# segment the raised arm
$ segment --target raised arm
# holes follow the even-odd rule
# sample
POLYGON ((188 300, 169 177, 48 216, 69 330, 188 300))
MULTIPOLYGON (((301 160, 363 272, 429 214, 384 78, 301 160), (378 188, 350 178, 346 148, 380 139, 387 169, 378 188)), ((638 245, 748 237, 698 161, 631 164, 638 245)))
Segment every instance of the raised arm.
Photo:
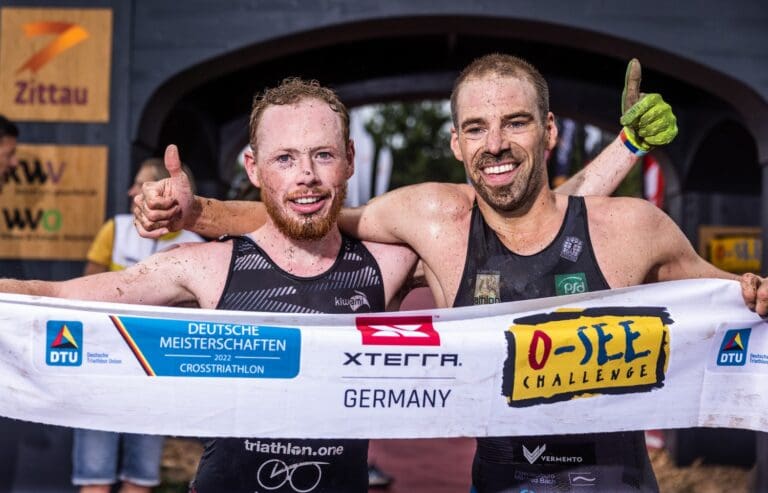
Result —
POLYGON ((143 184, 141 193, 134 198, 134 213, 137 230, 144 237, 157 238, 170 231, 188 230, 213 239, 225 234, 245 234, 259 228, 266 220, 266 210, 262 203, 246 201, 221 201, 193 195, 188 178, 182 169, 177 147, 170 144, 166 149, 164 161, 171 177, 155 182, 148 182, 143 184))
POLYGON ((677 134, 676 118, 670 105, 665 102, 659 94, 640 94, 641 70, 639 61, 632 59, 627 68, 621 106, 622 112, 620 122, 623 127, 619 136, 610 144, 588 165, 555 190, 556 192, 571 195, 611 195, 634 166, 638 158, 654 148, 671 142, 677 134))

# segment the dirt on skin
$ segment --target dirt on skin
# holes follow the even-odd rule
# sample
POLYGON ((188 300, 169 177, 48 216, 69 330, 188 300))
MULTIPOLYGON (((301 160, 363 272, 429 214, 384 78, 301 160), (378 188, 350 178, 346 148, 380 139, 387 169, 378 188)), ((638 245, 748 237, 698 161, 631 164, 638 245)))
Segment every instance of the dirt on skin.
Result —
MULTIPOLYGON (((750 471, 739 467, 704 465, 696 462, 692 466, 679 468, 675 466, 672 459, 665 450, 650 450, 650 456, 659 484, 661 493, 749 493, 750 471)), ((166 440, 162 463, 163 483, 185 484, 193 477, 203 448, 201 440, 170 438, 166 440)), ((446 464, 446 475, 458 469, 456 464, 446 464)), ((463 490, 455 493, 467 493, 463 490)))

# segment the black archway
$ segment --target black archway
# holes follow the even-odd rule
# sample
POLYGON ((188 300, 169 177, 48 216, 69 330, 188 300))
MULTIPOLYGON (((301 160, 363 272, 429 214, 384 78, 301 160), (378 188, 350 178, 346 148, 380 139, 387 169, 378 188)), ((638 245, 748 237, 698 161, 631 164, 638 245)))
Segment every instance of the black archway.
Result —
MULTIPOLYGON (((618 101, 626 60, 631 56, 646 57, 656 65, 644 69, 644 88, 663 88, 664 95, 684 116, 685 108, 704 106, 719 111, 733 111, 734 107, 722 98, 671 74, 701 73, 704 68, 643 46, 601 34, 558 25, 520 20, 510 21, 487 17, 423 17, 372 20, 319 29, 236 49, 216 59, 204 61, 174 76, 157 89, 143 110, 136 135, 134 159, 148 153, 159 154, 168 142, 178 143, 193 169, 201 180, 222 180, 221 162, 230 162, 233 153, 245 143, 245 121, 254 93, 289 76, 313 78, 337 89, 349 106, 377 101, 446 97, 459 70, 477 56, 496 51, 516 54, 534 62, 550 82, 552 107, 556 113, 577 118, 607 128, 618 127, 618 101), (195 149, 194 153, 184 153, 185 148, 195 149), (187 120, 191 110, 196 118, 187 120)), ((710 71, 707 84, 719 87, 730 81, 733 89, 725 93, 735 100, 748 99, 753 93, 723 75, 710 71)))

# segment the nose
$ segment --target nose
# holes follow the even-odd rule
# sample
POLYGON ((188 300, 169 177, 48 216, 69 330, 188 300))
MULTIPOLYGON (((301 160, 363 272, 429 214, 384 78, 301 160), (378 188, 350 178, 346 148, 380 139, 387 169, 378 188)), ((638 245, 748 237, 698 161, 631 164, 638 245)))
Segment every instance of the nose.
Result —
POLYGON ((298 175, 297 180, 298 184, 306 185, 313 184, 317 181, 317 176, 315 170, 315 166, 313 162, 307 155, 301 157, 298 169, 298 175))
POLYGON ((488 130, 486 143, 487 151, 494 155, 498 155, 502 150, 504 146, 504 141, 502 133, 500 128, 495 126, 490 127, 488 130))
POLYGON ((18 157, 15 155, 11 157, 9 163, 10 168, 14 168, 18 166, 18 157))

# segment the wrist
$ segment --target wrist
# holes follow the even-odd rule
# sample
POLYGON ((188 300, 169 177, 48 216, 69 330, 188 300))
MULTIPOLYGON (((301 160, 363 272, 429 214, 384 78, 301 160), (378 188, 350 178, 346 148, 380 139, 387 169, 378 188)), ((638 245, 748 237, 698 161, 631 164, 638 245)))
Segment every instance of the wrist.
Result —
POLYGON ((644 156, 651 149, 646 146, 642 146, 633 131, 632 131, 626 127, 623 127, 620 133, 620 138, 625 147, 636 156, 639 157, 644 156))
POLYGON ((203 199, 196 195, 192 196, 191 206, 184 221, 186 229, 200 234, 200 221, 203 211, 203 199))

